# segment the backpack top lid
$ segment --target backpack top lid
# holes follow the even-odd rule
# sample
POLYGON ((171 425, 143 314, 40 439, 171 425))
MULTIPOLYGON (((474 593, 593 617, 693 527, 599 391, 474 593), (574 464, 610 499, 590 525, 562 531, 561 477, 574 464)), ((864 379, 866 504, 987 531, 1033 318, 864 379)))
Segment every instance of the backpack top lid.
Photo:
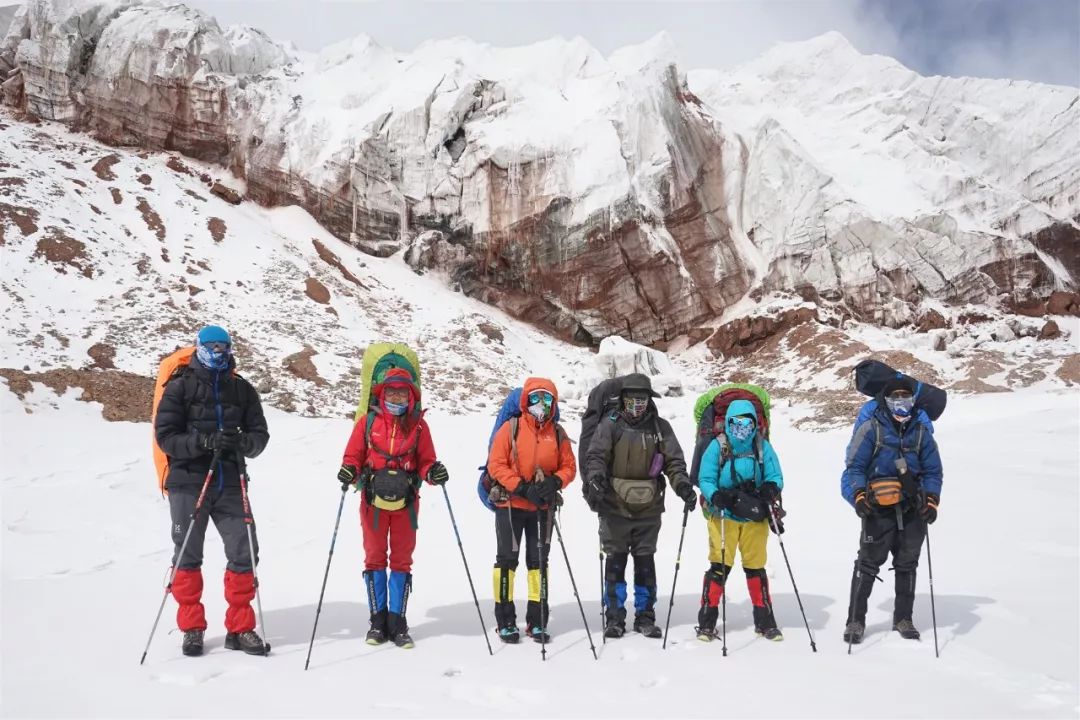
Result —
MULTIPOLYGON (((358 421, 373 409, 376 399, 372 393, 373 387, 384 382, 389 371, 396 368, 403 370, 409 373, 418 393, 422 393, 420 365, 416 352, 403 343, 376 343, 369 346, 364 352, 361 369, 361 393, 354 420, 358 421)), ((418 400, 415 408, 420 409, 421 404, 418 400)))
POLYGON ((766 440, 769 435, 770 427, 771 399, 763 387, 746 383, 728 383, 709 390, 701 395, 695 403, 694 416, 699 435, 715 435, 723 430, 723 425, 727 410, 731 403, 736 400, 745 400, 750 402, 756 411, 758 427, 766 440))
POLYGON ((855 385, 858 392, 873 398, 883 396, 887 387, 894 383, 899 379, 914 388, 915 407, 924 411, 931 421, 936 421, 943 413, 947 403, 947 392, 942 389, 895 370, 883 362, 871 358, 860 362, 855 368, 855 385))

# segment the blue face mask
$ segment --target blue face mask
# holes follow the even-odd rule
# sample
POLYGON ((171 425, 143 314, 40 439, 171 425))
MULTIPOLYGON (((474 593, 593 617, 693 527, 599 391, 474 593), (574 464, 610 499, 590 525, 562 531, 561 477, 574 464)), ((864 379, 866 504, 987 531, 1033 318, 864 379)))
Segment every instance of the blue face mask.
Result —
POLYGON ((206 368, 211 370, 220 371, 227 369, 232 353, 231 346, 226 343, 213 342, 213 343, 201 344, 197 346, 196 355, 198 362, 206 368))
POLYGON ((728 422, 729 433, 734 440, 744 441, 753 437, 755 430, 755 423, 753 419, 748 417, 737 416, 730 419, 728 422))
POLYGON ((893 416, 902 420, 906 420, 911 416, 914 405, 914 397, 909 396, 903 397, 886 397, 886 405, 893 416))
POLYGON ((408 408, 408 404, 406 403, 401 404, 397 403, 392 403, 387 401, 383 403, 389 413, 395 416, 399 416, 404 415, 408 408))

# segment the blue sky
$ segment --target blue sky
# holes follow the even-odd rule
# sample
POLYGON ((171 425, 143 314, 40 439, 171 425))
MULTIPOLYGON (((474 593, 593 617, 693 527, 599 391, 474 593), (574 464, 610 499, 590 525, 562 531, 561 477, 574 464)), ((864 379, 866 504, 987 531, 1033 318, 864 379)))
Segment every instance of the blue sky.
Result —
POLYGON ((315 0, 186 0, 218 17, 223 25, 242 22, 262 28, 277 40, 290 40, 309 51, 364 32, 394 50, 409 50, 428 39, 462 35, 497 45, 521 45, 552 37, 582 35, 606 55, 618 47, 643 41, 663 29, 669 32, 678 47, 683 68, 723 67, 751 59, 778 41, 805 39, 829 30, 838 30, 863 52, 891 55, 919 73, 1009 78, 1080 86, 1080 0, 740 0, 637 2, 551 0, 546 2, 497 1, 343 0, 322 3, 315 0))

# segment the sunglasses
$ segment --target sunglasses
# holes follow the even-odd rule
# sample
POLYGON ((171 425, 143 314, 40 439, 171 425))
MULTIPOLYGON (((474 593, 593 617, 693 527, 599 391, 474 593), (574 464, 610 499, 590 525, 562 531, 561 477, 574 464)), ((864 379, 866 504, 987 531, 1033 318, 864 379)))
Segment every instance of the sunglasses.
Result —
POLYGON ((527 398, 529 406, 541 403, 545 405, 551 405, 553 402, 553 396, 549 393, 545 391, 537 391, 529 394, 527 398))
POLYGON ((754 425, 754 420, 749 417, 737 416, 729 419, 729 424, 735 425, 743 427, 749 427, 754 425))
POLYGON ((230 344, 223 342, 210 342, 203 345, 210 350, 216 353, 220 353, 227 352, 230 348, 230 344))

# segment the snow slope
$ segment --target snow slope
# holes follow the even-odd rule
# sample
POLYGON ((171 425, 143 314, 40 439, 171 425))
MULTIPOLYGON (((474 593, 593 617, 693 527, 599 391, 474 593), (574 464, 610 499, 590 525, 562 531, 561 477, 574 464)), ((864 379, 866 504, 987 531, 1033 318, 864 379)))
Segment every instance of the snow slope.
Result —
MULTIPOLYGON (((693 638, 699 583, 707 562, 705 525, 697 514, 688 522, 668 647, 635 635, 600 645, 596 524, 573 486, 561 518, 566 545, 600 658, 592 659, 557 543, 551 577, 553 642, 542 666, 537 645, 498 646, 488 657, 443 500, 425 487, 410 614, 417 646, 412 652, 363 644, 366 620, 356 496, 347 501, 309 672, 302 671, 339 494, 334 475, 349 423, 270 412, 271 443, 252 465, 252 491, 263 556, 260 569, 266 625, 275 650, 267 660, 223 651, 220 542, 209 532, 206 563, 209 655, 195 659, 181 657, 171 601, 144 667, 137 664, 159 601, 170 548, 167 507, 152 485, 145 424, 104 424, 94 406, 38 389, 30 416, 10 393, 0 390, 3 467, 3 715, 19 717, 580 717, 866 717, 871 707, 875 717, 1075 717, 1080 708, 1078 693, 1078 462, 1075 440, 1080 427, 1078 393, 1034 391, 953 400, 937 431, 947 472, 941 515, 931 532, 941 659, 934 659, 925 554, 914 618, 925 639, 911 644, 888 631, 892 586, 879 586, 871 597, 868 640, 848 657, 840 637, 859 523, 838 494, 838 473, 849 430, 803 434, 790 425, 799 408, 780 405, 774 412, 774 440, 786 473, 787 550, 819 652, 812 654, 776 539, 771 539, 769 567, 784 644, 754 639, 746 590, 736 572, 728 608, 728 655, 693 638), (57 426, 66 429, 61 451, 54 442, 57 426), (994 442, 1008 426, 1009 444, 994 442)), ((492 624, 489 573, 494 550, 491 514, 475 499, 475 468, 482 460, 489 416, 429 413, 438 450, 451 471, 449 491, 487 624, 492 624)), ((668 608, 680 518, 672 500, 658 552, 661 619, 668 608)), ((685 444, 689 443, 691 398, 660 400, 685 444)))

